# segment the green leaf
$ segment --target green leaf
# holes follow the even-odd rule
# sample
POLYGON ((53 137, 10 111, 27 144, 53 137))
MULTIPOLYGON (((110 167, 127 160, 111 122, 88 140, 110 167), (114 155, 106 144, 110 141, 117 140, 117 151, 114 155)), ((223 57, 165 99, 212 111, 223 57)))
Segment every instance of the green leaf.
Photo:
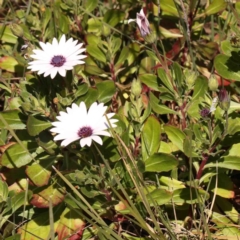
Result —
POLYGON ((88 25, 87 31, 89 32, 87 33, 97 33, 101 32, 102 28, 102 23, 99 19, 95 17, 96 18, 92 18, 88 19, 87 25, 88 25))
POLYGON ((184 131, 186 135, 186 138, 184 139, 183 146, 183 151, 186 156, 190 158, 191 157, 198 157, 198 156, 194 151, 194 147, 195 145, 192 134, 193 133, 192 130, 188 129, 185 129, 184 131))
POLYGON ((14 193, 14 195, 10 196, 6 206, 5 207, 1 213, 2 217, 0 219, 0 228, 7 222, 8 218, 12 216, 13 212, 14 213, 21 207, 25 204, 26 204, 25 200, 27 196, 27 199, 31 198, 32 193, 30 190, 26 193, 25 191, 14 193))
POLYGON ((178 147, 182 152, 184 152, 183 149, 183 144, 184 140, 186 137, 184 133, 178 128, 173 126, 167 125, 164 126, 164 131, 165 131, 168 137, 174 145, 178 147))
POLYGON ((203 59, 213 60, 215 56, 218 52, 219 50, 219 46, 217 42, 213 42, 209 41, 211 42, 207 42, 203 43, 199 42, 196 44, 196 51, 200 53, 203 59))
POLYGON ((15 235, 5 238, 5 240, 21 240, 21 236, 18 234, 13 234, 15 235))
POLYGON ((239 48, 233 47, 230 42, 229 40, 223 40, 225 41, 221 41, 221 49, 223 54, 228 56, 230 57, 234 51, 237 52, 239 51, 239 48))
POLYGON ((113 27, 117 25, 119 23, 124 19, 125 13, 122 11, 118 9, 111 9, 107 10, 107 11, 104 16, 103 21, 107 23, 113 27))
POLYGON ((69 33, 70 24, 69 19, 66 15, 62 14, 58 17, 57 23, 58 21, 58 26, 61 32, 65 34, 69 33))
POLYGON ((120 157, 119 153, 116 143, 115 145, 111 138, 105 138, 103 142, 103 145, 98 147, 103 155, 105 159, 107 159, 111 161, 111 162, 115 162, 120 160, 121 159, 121 155, 120 157))
POLYGON ((112 36, 110 44, 112 54, 114 54, 114 56, 117 52, 118 51, 119 51, 122 44, 122 40, 118 37, 114 37, 112 36))
POLYGON ((129 48, 126 46, 122 48, 120 55, 118 58, 117 62, 115 64, 115 68, 117 69, 123 65, 128 56, 129 52, 129 48))
POLYGON ((62 202, 64 198, 65 194, 65 187, 63 187, 61 186, 56 183, 49 186, 41 191, 37 193, 33 194, 31 202, 31 204, 39 208, 48 208, 49 206, 49 201, 51 197, 52 205, 55 206, 62 202))
POLYGON ((230 102, 230 106, 228 110, 228 114, 232 113, 233 112, 239 111, 240 109, 240 103, 235 102, 231 101, 230 102))
POLYGON ((216 162, 212 162, 205 165, 204 169, 209 168, 223 168, 235 170, 240 170, 240 156, 225 156, 221 158, 216 162))
POLYGON ((157 97, 151 92, 150 93, 150 103, 151 107, 155 113, 160 114, 173 114, 177 115, 179 114, 175 111, 171 109, 164 105, 160 104, 158 104, 159 101, 157 97))
POLYGON ((140 45, 139 43, 134 42, 128 45, 129 49, 128 58, 127 56, 128 65, 131 65, 137 58, 141 50, 140 45))
POLYGON ((159 179, 159 181, 161 185, 162 187, 162 185, 166 186, 168 190, 173 190, 185 188, 185 184, 182 182, 175 179, 171 177, 161 176, 159 179))
POLYGON ((209 198, 209 194, 205 191, 204 190, 199 188, 200 189, 194 188, 184 188, 182 189, 178 189, 173 192, 173 196, 172 199, 173 203, 177 205, 181 205, 185 203, 190 204, 198 203, 202 200, 200 199, 205 199, 205 200, 209 198))
POLYGON ((158 68, 157 72, 158 76, 167 89, 171 91, 170 92, 174 93, 175 92, 172 85, 171 81, 168 77, 164 69, 160 68, 158 68))
POLYGON ((89 88, 88 92, 84 95, 79 98, 77 102, 78 105, 81 101, 84 101, 87 107, 90 107, 91 104, 97 100, 98 100, 98 93, 97 89, 91 88, 89 88))
POLYGON ((85 3, 85 6, 84 7, 86 12, 91 12, 96 8, 98 4, 98 0, 89 0, 82 3, 85 3))
MULTIPOLYGON (((215 233, 220 236, 224 236, 226 240, 227 239, 238 240, 240 234, 240 230, 237 227, 233 226, 232 225, 232 221, 227 217, 229 216, 224 216, 222 213, 221 214, 217 208, 218 212, 215 211, 211 212, 211 221, 217 225, 217 229, 220 229, 215 233)), ((216 207, 215 208, 216 210, 216 207)))
POLYGON ((3 202, 5 202, 7 200, 8 196, 8 187, 7 183, 1 180, 0 181, 0 203, 3 202))
POLYGON ((43 31, 44 32, 48 24, 52 17, 52 10, 51 12, 50 8, 46 8, 43 14, 43 17, 41 23, 42 23, 43 31))
POLYGON ((108 81, 103 81, 96 84, 96 87, 98 91, 98 101, 104 103, 106 103, 111 100, 116 91, 116 88, 114 82, 111 80, 106 80, 108 81))
POLYGON ((226 216, 231 219, 234 223, 238 223, 239 218, 238 217, 239 214, 237 210, 235 209, 233 204, 227 199, 217 196, 216 199, 216 203, 219 207, 222 212, 224 212, 225 216, 226 216))
POLYGON ((1 41, 4 43, 5 42, 9 43, 14 44, 17 42, 18 37, 15 36, 12 32, 9 26, 4 25, 0 24, 0 31, 1 41))
POLYGON ((19 64, 16 60, 15 58, 9 56, 5 56, 0 58, 0 69, 7 70, 5 71, 12 72, 21 72, 23 71, 23 67, 19 65, 19 64))
POLYGON ((161 0, 161 10, 162 10, 164 15, 168 15, 172 16, 177 17, 179 16, 178 11, 175 4, 173 0, 161 0))
POLYGON ((224 0, 215 0, 211 1, 210 5, 206 8, 205 13, 208 15, 216 14, 217 13, 224 10, 227 6, 227 2, 224 0))
POLYGON ((147 57, 144 57, 141 61, 139 65, 139 75, 145 74, 147 73, 151 73, 152 71, 152 67, 154 67, 155 62, 150 57, 146 56, 147 57))
POLYGON ((154 153, 158 151, 160 144, 161 127, 159 121, 154 116, 150 116, 146 121, 143 127, 142 132, 142 150, 143 160, 145 160, 150 156, 154 154, 154 153))
POLYGON ((17 167, 18 168, 26 165, 30 162, 31 162, 33 158, 30 154, 36 150, 38 146, 36 142, 32 142, 24 143, 23 142, 21 143, 25 146, 26 150, 20 145, 18 144, 16 144, 7 149, 3 154, 0 159, 1 159, 1 165, 6 167, 9 168, 13 168, 17 167))
POLYGON ((97 64, 95 63, 91 57, 87 57, 85 61, 84 69, 88 74, 93 75, 97 75, 99 76, 103 74, 106 75, 106 73, 102 70, 104 69, 99 68, 97 64))
POLYGON ((177 84, 177 85, 180 89, 183 84, 184 80, 184 76, 182 72, 182 70, 180 66, 177 62, 174 62, 172 66, 172 68, 174 75, 174 79, 177 84))
POLYGON ((79 232, 83 231, 85 224, 81 218, 79 217, 79 213, 75 210, 73 209, 65 208, 60 217, 60 218, 56 231, 58 235, 58 239, 66 239, 70 236, 73 237, 73 235, 76 231, 77 230, 79 232))
POLYGON ((150 88, 156 91, 159 91, 159 87, 158 83, 157 76, 152 74, 141 74, 143 75, 139 75, 139 77, 140 81, 150 88))
POLYGON ((51 168, 55 159, 54 159, 51 161, 47 160, 39 162, 41 163, 39 164, 34 163, 30 166, 27 166, 26 173, 33 183, 38 187, 43 186, 48 184, 51 174, 51 168))
POLYGON ((230 150, 229 151, 228 156, 236 156, 240 157, 240 151, 239 153, 240 143, 237 144, 233 144, 230 150))
POLYGON ((154 203, 158 205, 162 205, 170 202, 172 198, 172 192, 170 192, 164 189, 156 189, 154 190, 150 193, 146 195, 147 198, 150 204, 154 206, 154 203))
POLYGON ((216 176, 212 177, 211 182, 209 186, 209 190, 215 194, 224 198, 226 198, 230 199, 234 198, 235 193, 234 192, 233 183, 229 177, 224 173, 219 173, 217 179, 217 188, 216 185, 216 176))
POLYGON ((44 130, 47 129, 53 125, 49 122, 42 120, 40 120, 39 116, 38 118, 30 115, 28 118, 27 125, 27 129, 30 136, 35 136, 37 135, 44 130))
POLYGON ((74 99, 78 98, 80 96, 85 95, 83 94, 87 93, 88 89, 88 84, 84 83, 80 84, 77 88, 77 89, 74 93, 74 99))
POLYGON ((231 80, 240 81, 240 63, 239 65, 240 59, 240 52, 232 52, 232 56, 230 56, 230 57, 223 54, 220 54, 215 57, 214 62, 214 66, 216 69, 219 75, 220 75, 224 78, 231 80))
MULTIPOLYGON (((15 110, 8 110, 10 111, 5 111, 0 113, 1 117, 6 121, 9 126, 11 128, 16 130, 19 129, 25 129, 26 127, 26 123, 27 117, 20 112, 21 111, 15 110)), ((3 122, 0 117, 0 128, 7 128, 8 126, 5 126, 4 122, 3 122)))
POLYGON ((164 153, 156 153, 151 156, 145 161, 145 171, 148 172, 166 172, 174 169, 177 167, 178 163, 177 159, 172 155, 164 153))
MULTIPOLYGON (((34 216, 31 220, 19 228, 18 229, 18 233, 21 234, 21 239, 24 240, 46 239, 49 239, 51 228, 50 230, 49 215, 49 211, 42 211, 42 212, 35 215, 34 216)), ((53 208, 53 211, 54 219, 58 219, 60 218, 61 211, 60 210, 62 209, 57 208, 53 208)), ((54 225, 54 227, 55 229, 59 221, 55 220, 54 225)))
POLYGON ((233 135, 238 132, 240 132, 240 123, 239 118, 229 118, 228 123, 228 131, 227 131, 229 135, 233 135))
POLYGON ((105 53, 104 53, 99 49, 97 45, 88 45, 86 49, 87 53, 91 55, 91 56, 104 63, 106 63, 106 57, 105 53))
POLYGON ((208 81, 206 77, 200 76, 196 79, 196 80, 194 88, 194 92, 193 94, 192 101, 196 100, 202 97, 204 97, 208 89, 208 81))

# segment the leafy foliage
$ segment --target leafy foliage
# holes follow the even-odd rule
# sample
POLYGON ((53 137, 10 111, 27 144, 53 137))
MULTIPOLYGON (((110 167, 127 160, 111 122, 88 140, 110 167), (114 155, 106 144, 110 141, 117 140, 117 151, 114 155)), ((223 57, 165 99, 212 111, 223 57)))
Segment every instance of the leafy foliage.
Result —
MULTIPOLYGON (((208 1, 158 0, 150 1, 135 1, 131 0, 101 1, 96 0, 80 1, 57 0, 53 1, 19 1, 1 0, 0 5, 0 94, 0 154, 0 239, 60 239, 130 239, 238 239, 239 233, 238 216, 240 211, 236 189, 240 187, 239 121, 240 41, 240 2, 217 0, 208 1), (110 137, 104 136, 102 145, 95 144, 81 148, 78 140, 63 148, 50 130, 60 113, 68 111, 72 103, 84 102, 88 108, 96 101, 107 106, 107 113, 115 113, 117 128, 109 127, 110 137), (59 39, 63 34, 83 44, 87 57, 82 65, 77 65, 63 77, 58 74, 54 79, 29 70, 28 65, 34 50, 40 47, 40 42, 52 42, 53 38, 59 39), (146 16, 138 23, 139 13, 142 8, 146 16), (151 33, 142 36, 141 27, 146 27, 151 33)), ((70 123, 64 131, 71 129, 70 123)))

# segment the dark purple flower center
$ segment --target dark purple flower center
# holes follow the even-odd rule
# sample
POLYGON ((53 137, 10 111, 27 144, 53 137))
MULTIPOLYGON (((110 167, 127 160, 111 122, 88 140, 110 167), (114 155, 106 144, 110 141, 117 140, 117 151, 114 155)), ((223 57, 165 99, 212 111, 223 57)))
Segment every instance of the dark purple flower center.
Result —
POLYGON ((61 55, 58 55, 54 56, 51 60, 51 62, 49 63, 55 67, 59 67, 63 66, 63 65, 66 61, 65 57, 64 57, 61 55))
POLYGON ((87 126, 80 128, 78 132, 78 136, 81 138, 85 138, 91 136, 93 133, 93 131, 91 127, 87 126))
POLYGON ((201 110, 200 113, 201 117, 205 118, 206 117, 209 115, 210 111, 208 108, 205 108, 201 110))

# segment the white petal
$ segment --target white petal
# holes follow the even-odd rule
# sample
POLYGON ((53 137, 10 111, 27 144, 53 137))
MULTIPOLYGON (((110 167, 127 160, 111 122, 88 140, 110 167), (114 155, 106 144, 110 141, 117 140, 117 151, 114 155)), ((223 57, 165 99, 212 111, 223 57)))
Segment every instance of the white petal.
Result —
POLYGON ((85 145, 90 146, 92 142, 92 138, 90 137, 86 137, 88 138, 84 138, 80 139, 80 143, 81 147, 84 147, 85 145))
POLYGON ((61 146, 66 146, 75 141, 79 139, 79 137, 77 138, 71 138, 65 139, 63 142, 62 140, 61 146))
POLYGON ((109 136, 110 138, 111 134, 108 132, 104 131, 98 131, 94 132, 94 135, 109 136))
POLYGON ((58 69, 56 68, 54 68, 52 69, 50 75, 51 73, 51 78, 53 79, 56 75, 58 71, 58 69))
POLYGON ((99 144, 102 145, 103 144, 102 139, 98 136, 91 136, 92 140, 93 140, 99 144))
POLYGON ((141 9, 140 12, 141 15, 145 17, 145 15, 143 9, 141 9))
POLYGON ((67 76, 66 75, 66 70, 62 68, 58 69, 59 74, 63 77, 67 76))
POLYGON ((63 34, 59 42, 59 46, 64 46, 65 42, 66 42, 66 38, 65 34, 63 34))

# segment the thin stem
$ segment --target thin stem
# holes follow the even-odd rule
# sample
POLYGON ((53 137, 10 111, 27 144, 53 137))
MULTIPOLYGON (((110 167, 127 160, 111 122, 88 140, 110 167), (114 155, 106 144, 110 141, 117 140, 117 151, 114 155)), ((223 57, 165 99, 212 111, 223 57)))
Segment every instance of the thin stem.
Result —
POLYGON ((225 114, 226 120, 223 133, 219 140, 209 149, 209 150, 208 154, 203 154, 203 159, 200 165, 197 175, 196 179, 200 179, 202 175, 203 171, 204 168, 209 158, 210 153, 212 153, 217 147, 219 143, 223 140, 227 133, 228 127, 228 113, 226 110, 225 114))

